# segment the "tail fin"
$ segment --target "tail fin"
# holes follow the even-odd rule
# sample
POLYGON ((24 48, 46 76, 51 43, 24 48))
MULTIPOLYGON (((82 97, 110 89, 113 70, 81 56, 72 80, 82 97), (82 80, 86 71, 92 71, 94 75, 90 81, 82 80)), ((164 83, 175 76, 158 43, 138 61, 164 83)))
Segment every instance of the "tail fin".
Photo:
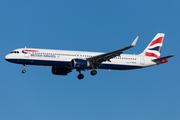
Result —
POLYGON ((150 57, 159 58, 160 58, 161 50, 162 47, 165 34, 163 33, 158 33, 153 39, 143 52, 140 54, 142 55, 150 57))

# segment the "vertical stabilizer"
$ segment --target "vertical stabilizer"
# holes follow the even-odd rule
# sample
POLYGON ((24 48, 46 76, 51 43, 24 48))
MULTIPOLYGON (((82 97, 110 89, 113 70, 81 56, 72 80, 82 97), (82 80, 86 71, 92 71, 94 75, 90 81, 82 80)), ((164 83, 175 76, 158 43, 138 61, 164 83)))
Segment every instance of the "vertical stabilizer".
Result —
POLYGON ((140 54, 148 57, 160 58, 161 50, 162 47, 165 34, 163 33, 158 33, 153 39, 143 52, 140 54))

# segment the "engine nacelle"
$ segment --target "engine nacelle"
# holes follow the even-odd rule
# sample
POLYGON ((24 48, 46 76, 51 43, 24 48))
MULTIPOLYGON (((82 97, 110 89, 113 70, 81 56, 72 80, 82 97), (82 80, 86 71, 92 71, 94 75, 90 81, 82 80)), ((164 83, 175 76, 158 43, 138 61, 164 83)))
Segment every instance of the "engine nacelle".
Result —
POLYGON ((72 59, 71 62, 71 67, 78 69, 87 69, 90 65, 90 64, 87 60, 79 59, 72 59))
POLYGON ((55 75, 67 75, 70 71, 71 73, 71 69, 65 68, 67 67, 54 66, 52 68, 52 73, 55 75))

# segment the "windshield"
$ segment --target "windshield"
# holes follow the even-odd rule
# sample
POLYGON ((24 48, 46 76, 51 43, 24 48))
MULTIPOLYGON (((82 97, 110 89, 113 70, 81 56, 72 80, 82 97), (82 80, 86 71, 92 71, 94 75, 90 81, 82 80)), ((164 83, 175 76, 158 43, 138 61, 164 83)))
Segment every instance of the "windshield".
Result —
POLYGON ((19 51, 13 51, 10 53, 19 53, 19 51))

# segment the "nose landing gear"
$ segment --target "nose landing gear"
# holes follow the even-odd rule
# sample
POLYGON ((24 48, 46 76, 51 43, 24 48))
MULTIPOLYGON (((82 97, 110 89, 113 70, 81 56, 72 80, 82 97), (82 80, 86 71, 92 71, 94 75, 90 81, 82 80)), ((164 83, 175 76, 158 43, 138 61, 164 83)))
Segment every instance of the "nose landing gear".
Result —
POLYGON ((26 67, 26 65, 23 65, 24 70, 22 70, 23 75, 25 72, 26 74, 26 69, 25 71, 26 67))

